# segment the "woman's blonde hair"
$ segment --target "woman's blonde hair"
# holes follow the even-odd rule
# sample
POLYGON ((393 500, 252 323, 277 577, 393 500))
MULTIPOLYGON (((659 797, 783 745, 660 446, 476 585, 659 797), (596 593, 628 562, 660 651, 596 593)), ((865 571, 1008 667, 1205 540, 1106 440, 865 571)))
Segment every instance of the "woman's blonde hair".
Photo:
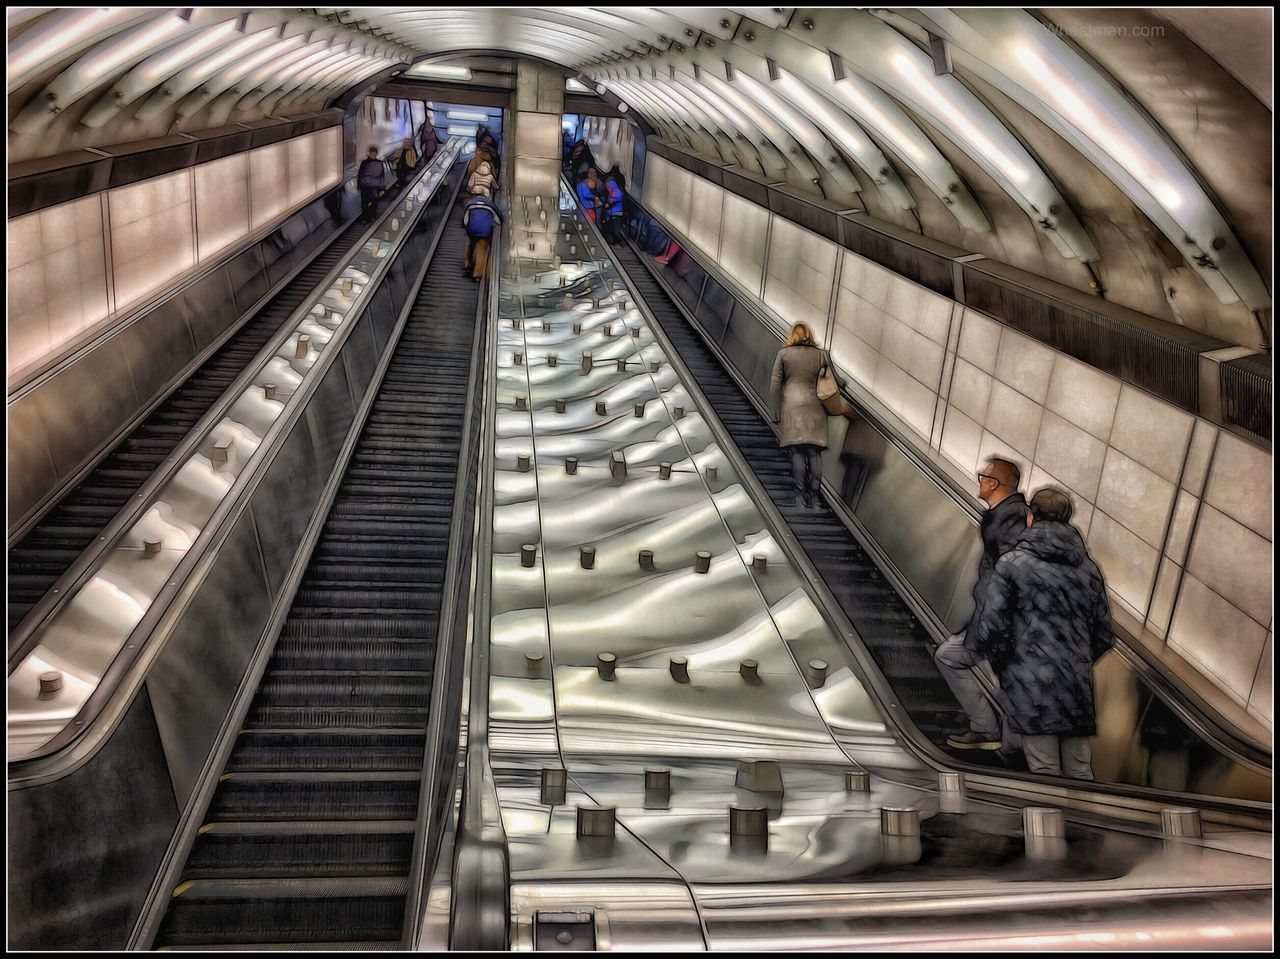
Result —
POLYGON ((807 345, 811 346, 815 345, 814 337, 809 327, 804 323, 794 324, 784 346, 807 345))

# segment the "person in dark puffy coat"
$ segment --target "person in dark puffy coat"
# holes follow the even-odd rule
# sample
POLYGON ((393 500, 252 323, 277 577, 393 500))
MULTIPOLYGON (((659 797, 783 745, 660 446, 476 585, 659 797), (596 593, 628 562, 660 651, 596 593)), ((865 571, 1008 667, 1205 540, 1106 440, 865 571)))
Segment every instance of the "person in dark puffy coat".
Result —
POLYGON ((1113 626, 1103 578, 1077 530, 1068 523, 1073 508, 1068 494, 1048 487, 1032 496, 1027 528, 1015 547, 1000 558, 990 576, 984 599, 966 638, 971 647, 990 662, 1000 680, 1000 704, 1010 727, 1022 736, 1022 746, 1030 771, 1093 780, 1089 740, 1096 732, 1092 665, 1114 644, 1113 626))

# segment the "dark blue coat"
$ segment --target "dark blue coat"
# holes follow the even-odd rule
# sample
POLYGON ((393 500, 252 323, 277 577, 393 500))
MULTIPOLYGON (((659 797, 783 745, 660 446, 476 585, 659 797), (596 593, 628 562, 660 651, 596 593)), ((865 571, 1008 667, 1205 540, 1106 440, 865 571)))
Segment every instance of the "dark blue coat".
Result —
POLYGON ((1089 558, 1080 534, 1069 524, 1041 520, 1025 531, 1015 547, 998 560, 990 577, 978 613, 966 636, 966 646, 988 659, 1000 679, 1002 709, 1011 728, 1024 735, 1092 736, 1096 733, 1093 688, 1092 665, 1115 641, 1103 578, 1096 564, 1089 558))

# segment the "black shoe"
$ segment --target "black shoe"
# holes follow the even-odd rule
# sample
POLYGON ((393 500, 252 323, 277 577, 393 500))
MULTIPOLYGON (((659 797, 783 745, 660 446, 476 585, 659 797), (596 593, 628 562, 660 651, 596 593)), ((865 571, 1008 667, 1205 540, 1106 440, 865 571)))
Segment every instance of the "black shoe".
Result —
POLYGON ((947 737, 946 744, 949 748, 961 750, 997 750, 1001 748, 1002 743, 999 737, 993 738, 991 734, 969 731, 964 733, 947 737))

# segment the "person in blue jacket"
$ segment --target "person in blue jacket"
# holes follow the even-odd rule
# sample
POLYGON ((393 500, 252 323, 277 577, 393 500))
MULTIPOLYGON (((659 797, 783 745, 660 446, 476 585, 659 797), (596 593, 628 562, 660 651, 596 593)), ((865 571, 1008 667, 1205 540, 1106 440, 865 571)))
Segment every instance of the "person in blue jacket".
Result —
POLYGON ((464 255, 464 273, 478 280, 482 278, 486 267, 489 248, 494 228, 501 220, 500 214, 492 199, 483 193, 478 193, 469 197, 463 204, 462 221, 467 237, 464 255))
POLYGON ((593 224, 597 222, 598 212, 602 206, 601 199, 599 195, 600 187, 597 170, 593 167, 589 167, 585 177, 578 182, 575 190, 589 221, 593 224))
POLYGON ((606 239, 613 244, 621 241, 621 231, 623 220, 624 191, 622 186, 620 172, 616 165, 605 175, 604 186, 605 196, 602 220, 603 231, 606 239))

